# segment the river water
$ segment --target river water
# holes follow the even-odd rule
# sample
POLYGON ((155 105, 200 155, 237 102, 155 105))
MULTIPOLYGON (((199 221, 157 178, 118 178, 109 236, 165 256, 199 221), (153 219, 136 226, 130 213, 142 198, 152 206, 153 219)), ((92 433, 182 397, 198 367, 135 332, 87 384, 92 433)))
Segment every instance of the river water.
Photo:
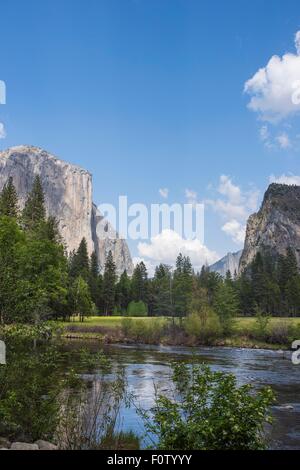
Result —
MULTIPOLYGON (((163 392, 167 392, 170 388, 170 361, 183 361, 190 362, 195 356, 199 362, 207 364, 214 370, 227 372, 235 374, 239 384, 251 383, 255 388, 267 385, 272 387, 276 395, 277 402, 273 409, 275 421, 268 434, 269 447, 273 449, 300 449, 300 366, 293 365, 291 359, 291 353, 260 350, 221 348, 195 348, 152 346, 124 346, 117 345, 105 347, 105 352, 110 358, 114 366, 124 368, 129 392, 134 393, 136 400, 144 409, 150 408, 154 402, 154 387, 163 392)), ((121 408, 120 424, 124 430, 132 430, 141 436, 143 435, 143 424, 134 407, 127 408, 124 404, 121 408)), ((97 380, 97 374, 88 378, 96 384, 97 380)), ((85 343, 85 348, 90 344, 91 349, 96 348, 96 344, 85 343)), ((143 441, 145 447, 148 443, 143 441)))

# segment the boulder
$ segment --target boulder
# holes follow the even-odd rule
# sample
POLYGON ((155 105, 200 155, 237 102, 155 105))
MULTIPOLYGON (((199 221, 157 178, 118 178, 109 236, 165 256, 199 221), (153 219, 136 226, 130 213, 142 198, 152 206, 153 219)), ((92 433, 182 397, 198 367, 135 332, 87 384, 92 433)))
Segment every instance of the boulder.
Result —
POLYGON ((37 444, 32 444, 20 442, 15 442, 11 445, 10 449, 13 450, 22 450, 20 451, 27 450, 32 451, 39 450, 39 448, 37 444))
POLYGON ((39 440, 34 443, 38 446, 39 450, 58 450, 58 447, 55 445, 49 442, 43 440, 39 440))

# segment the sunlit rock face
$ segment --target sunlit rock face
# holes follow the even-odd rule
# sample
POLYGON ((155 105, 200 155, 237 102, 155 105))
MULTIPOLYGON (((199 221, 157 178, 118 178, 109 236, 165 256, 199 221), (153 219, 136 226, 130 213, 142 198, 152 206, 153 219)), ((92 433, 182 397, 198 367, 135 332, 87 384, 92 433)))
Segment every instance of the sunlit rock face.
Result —
POLYGON ((92 201, 92 175, 83 168, 66 162, 59 159, 42 149, 30 146, 19 146, 0 152, 0 191, 11 175, 19 197, 20 208, 23 208, 28 193, 31 189, 35 175, 40 175, 45 195, 45 202, 48 215, 55 216, 58 221, 61 235, 69 252, 77 249, 82 238, 86 238, 89 254, 95 250, 98 256, 100 270, 103 269, 107 253, 111 249, 119 275, 126 269, 128 273, 132 274, 133 266, 128 247, 125 241, 117 238, 117 234, 111 227, 112 240, 108 238, 100 239, 97 233, 97 223, 101 217, 92 201))
POLYGON ((225 277, 228 271, 229 271, 232 277, 233 277, 238 274, 239 270, 239 264, 242 252, 242 250, 235 253, 229 253, 224 257, 209 267, 210 271, 212 272, 216 272, 222 276, 223 277, 225 277))
POLYGON ((300 268, 300 187, 273 183, 270 185, 264 196, 263 202, 259 212, 251 215, 248 221, 244 249, 241 258, 239 268, 241 272, 246 269, 253 260, 258 252, 265 252, 276 258, 279 255, 285 255, 288 247, 292 248, 296 255, 299 268, 300 268))

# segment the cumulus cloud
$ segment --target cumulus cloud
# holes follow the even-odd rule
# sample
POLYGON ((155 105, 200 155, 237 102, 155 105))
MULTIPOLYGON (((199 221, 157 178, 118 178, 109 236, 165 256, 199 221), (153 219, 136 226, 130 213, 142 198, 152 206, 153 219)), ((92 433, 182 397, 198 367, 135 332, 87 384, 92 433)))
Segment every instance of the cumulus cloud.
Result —
POLYGON ((234 242, 238 244, 243 244, 245 239, 245 237, 246 225, 242 225, 241 223, 236 220, 230 220, 230 221, 223 225, 222 230, 233 239, 234 242))
POLYGON ((206 201, 221 217, 223 221, 222 229, 235 243, 240 245, 244 242, 246 222, 250 214, 257 209, 260 192, 255 188, 251 188, 248 190, 244 190, 234 183, 230 177, 226 175, 222 175, 217 190, 219 196, 215 199, 206 201))
POLYGON ((212 264, 220 258, 216 252, 210 250, 197 239, 189 240, 183 239, 179 234, 174 231, 169 229, 164 229, 159 235, 152 237, 149 243, 141 242, 138 245, 138 251, 140 259, 146 260, 152 267, 161 263, 173 265, 179 253, 190 257, 195 269, 200 269, 205 263, 212 264))
POLYGON ((0 139, 5 139, 6 137, 6 131, 3 123, 0 122, 0 139))
POLYGON ((249 109, 257 113, 262 120, 276 123, 287 117, 294 115, 300 111, 300 84, 299 80, 300 74, 300 30, 295 34, 295 43, 296 53, 287 53, 282 56, 274 55, 269 61, 266 66, 259 69, 244 85, 244 92, 250 95, 249 109))
POLYGON ((159 193, 161 196, 162 197, 165 199, 167 199, 169 195, 169 189, 167 188, 161 188, 160 190, 159 188, 159 193))
POLYGON ((295 175, 291 174, 285 175, 287 174, 283 174, 277 177, 275 175, 271 175, 269 178, 269 182, 272 183, 277 183, 291 185, 296 185, 300 186, 300 176, 295 175))

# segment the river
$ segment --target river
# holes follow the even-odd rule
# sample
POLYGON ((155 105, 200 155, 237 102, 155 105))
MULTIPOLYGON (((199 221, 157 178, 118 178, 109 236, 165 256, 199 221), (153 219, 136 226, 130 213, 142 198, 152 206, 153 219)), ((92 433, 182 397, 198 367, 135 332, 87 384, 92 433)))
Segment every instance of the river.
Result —
MULTIPOLYGON (((110 358, 115 367, 124 367, 128 391, 134 393, 137 401, 144 408, 149 409, 154 404, 154 385, 162 392, 167 392, 170 388, 170 361, 191 361, 193 353, 197 361, 207 364, 214 370, 227 372, 235 374, 239 384, 251 383, 255 388, 267 385, 272 387, 277 397, 277 402, 273 409, 273 413, 275 420, 273 425, 268 433, 269 447, 273 449, 300 449, 300 366, 293 365, 291 359, 291 353, 262 350, 223 348, 196 348, 152 346, 126 346, 117 345, 106 347, 104 351, 110 358)), ((120 424, 124 430, 132 430, 141 436, 143 435, 143 424, 134 407, 127 408, 125 404, 121 407, 120 418, 120 424)), ((98 344, 93 342, 85 342, 83 346, 98 350, 98 344)), ((96 385, 98 379, 96 373, 88 375, 87 379, 96 385)), ((143 441, 145 447, 148 443, 143 441)))

